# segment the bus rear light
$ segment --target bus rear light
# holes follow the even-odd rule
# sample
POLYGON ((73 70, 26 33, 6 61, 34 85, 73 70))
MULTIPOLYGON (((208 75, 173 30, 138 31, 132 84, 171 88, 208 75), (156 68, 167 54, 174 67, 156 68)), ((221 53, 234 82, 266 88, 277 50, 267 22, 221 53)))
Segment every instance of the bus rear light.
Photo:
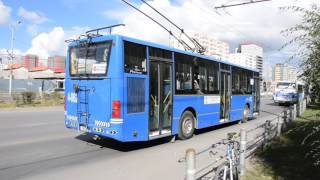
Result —
POLYGON ((121 105, 120 100, 114 100, 112 103, 112 118, 119 119, 121 118, 121 108, 120 110, 121 105))

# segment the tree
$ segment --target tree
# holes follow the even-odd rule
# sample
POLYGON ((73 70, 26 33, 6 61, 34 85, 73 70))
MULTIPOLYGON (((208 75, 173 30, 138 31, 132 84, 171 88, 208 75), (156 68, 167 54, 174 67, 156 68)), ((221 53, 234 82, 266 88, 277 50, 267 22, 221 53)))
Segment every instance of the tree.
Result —
POLYGON ((300 77, 306 81, 306 84, 311 86, 314 93, 318 99, 320 96, 320 8, 318 4, 313 4, 310 9, 295 6, 291 6, 280 8, 283 10, 289 10, 300 14, 302 18, 302 23, 298 24, 293 27, 286 29, 282 31, 283 35, 290 37, 292 39, 282 46, 286 47, 292 44, 298 44, 299 48, 293 56, 299 56, 302 60, 300 66, 303 72, 300 77))
MULTIPOLYGON (((318 4, 313 4, 310 9, 294 6, 289 6, 280 9, 286 10, 290 10, 301 15, 302 19, 301 23, 294 26, 281 32, 286 36, 290 36, 291 40, 286 43, 283 47, 293 44, 298 44, 299 48, 294 56, 299 56, 302 61, 300 65, 303 72, 301 76, 306 82, 306 84, 311 86, 314 95, 313 99, 320 97, 320 8, 318 4)), ((315 167, 320 167, 320 155, 319 151, 320 147, 320 141, 317 140, 320 134, 320 125, 319 121, 312 120, 307 122, 304 126, 300 126, 301 129, 306 130, 311 130, 301 143, 301 145, 305 147, 307 151, 304 158, 310 159, 315 167)), ((319 114, 316 114, 315 120, 319 118, 319 114)))

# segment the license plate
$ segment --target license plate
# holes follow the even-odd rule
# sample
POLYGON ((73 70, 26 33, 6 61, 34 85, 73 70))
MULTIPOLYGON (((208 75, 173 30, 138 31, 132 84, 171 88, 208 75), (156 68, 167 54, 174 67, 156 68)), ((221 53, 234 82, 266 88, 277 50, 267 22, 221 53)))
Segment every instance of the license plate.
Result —
POLYGON ((80 131, 87 132, 88 132, 88 130, 85 126, 81 126, 79 127, 80 131))

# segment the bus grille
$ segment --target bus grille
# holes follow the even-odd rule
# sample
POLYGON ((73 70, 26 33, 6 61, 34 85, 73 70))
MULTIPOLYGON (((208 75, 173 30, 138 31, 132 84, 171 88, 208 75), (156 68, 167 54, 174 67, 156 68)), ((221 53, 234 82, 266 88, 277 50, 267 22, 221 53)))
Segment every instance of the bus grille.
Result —
POLYGON ((145 110, 145 79, 139 78, 133 78, 129 77, 127 81, 127 112, 130 113, 144 112, 145 110))

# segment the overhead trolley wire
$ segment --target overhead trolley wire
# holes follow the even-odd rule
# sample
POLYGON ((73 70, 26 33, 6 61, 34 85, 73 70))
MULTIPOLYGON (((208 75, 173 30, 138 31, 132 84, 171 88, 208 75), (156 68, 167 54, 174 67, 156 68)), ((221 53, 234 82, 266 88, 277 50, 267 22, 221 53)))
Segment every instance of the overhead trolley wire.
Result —
POLYGON ((195 39, 190 37, 189 35, 185 33, 184 29, 183 29, 173 22, 168 18, 160 12, 155 8, 148 3, 144 0, 140 0, 156 12, 170 23, 178 29, 179 29, 181 33, 185 35, 194 45, 197 49, 199 53, 201 53, 205 52, 205 48, 196 40, 195 39))
MULTIPOLYGON (((165 30, 180 43, 184 48, 186 50, 194 51, 195 50, 186 43, 186 42, 181 39, 180 39, 175 35, 172 33, 172 31, 167 28, 163 25, 147 14, 138 8, 131 4, 125 0, 120 0, 122 1, 128 5, 144 15, 157 24, 165 30)), ((170 19, 169 22, 171 22, 170 19)))
POLYGON ((223 5, 214 7, 216 9, 226 8, 229 7, 240 6, 250 4, 259 3, 269 1, 273 1, 271 0, 259 0, 253 1, 255 0, 251 0, 247 2, 246 2, 231 4, 227 5, 223 5))

